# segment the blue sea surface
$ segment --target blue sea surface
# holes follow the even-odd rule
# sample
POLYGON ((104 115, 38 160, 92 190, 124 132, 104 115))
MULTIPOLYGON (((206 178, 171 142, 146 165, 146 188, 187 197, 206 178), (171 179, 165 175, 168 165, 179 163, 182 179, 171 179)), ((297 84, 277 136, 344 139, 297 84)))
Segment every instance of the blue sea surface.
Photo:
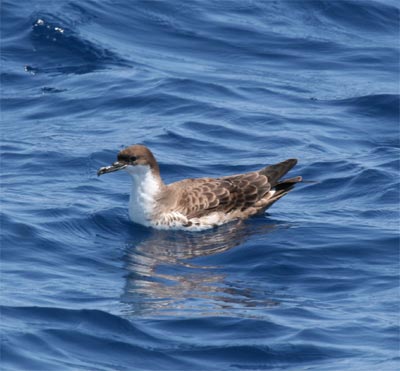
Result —
POLYGON ((1 1, 1 278, 1 371, 61 371, 370 370, 400 370, 399 314, 400 310, 399 277, 399 3, 395 1, 223 1, 5 0, 1 1), (130 223, 127 205, 131 180, 124 171, 97 177, 96 170, 115 161, 118 150, 135 143, 147 144, 159 161, 162 175, 166 183, 189 177, 220 176, 255 170, 288 158, 299 158, 299 164, 288 174, 306 179, 264 214, 239 225, 231 224, 203 232, 158 231, 130 223))

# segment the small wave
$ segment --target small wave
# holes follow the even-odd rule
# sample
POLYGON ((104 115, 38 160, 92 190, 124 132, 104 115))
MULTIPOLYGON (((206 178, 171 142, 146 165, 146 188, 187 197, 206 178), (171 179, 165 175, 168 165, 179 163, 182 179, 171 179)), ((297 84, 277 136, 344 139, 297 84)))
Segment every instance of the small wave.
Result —
POLYGON ((7 320, 9 329, 14 330, 3 332, 2 363, 12 369, 26 366, 28 370, 33 368, 42 370, 69 369, 72 358, 74 366, 87 370, 112 370, 117 364, 119 369, 129 370, 132 365, 154 369, 161 364, 165 367, 171 367, 176 363, 171 356, 164 352, 160 341, 149 334, 140 329, 131 322, 115 315, 96 310, 72 310, 60 308, 30 307, 2 307, 2 318, 7 320), (23 324, 22 318, 30 323, 28 331, 22 331, 17 328, 23 324), (37 351, 41 354, 40 358, 36 356, 37 351), (46 327, 41 326, 45 321, 46 327))
POLYGON ((132 65, 128 61, 120 57, 109 49, 98 46, 92 42, 84 39, 71 29, 60 25, 64 22, 60 21, 52 20, 54 17, 47 15, 42 15, 42 17, 37 19, 32 26, 31 38, 36 54, 35 62, 37 66, 27 66, 28 71, 51 73, 61 73, 65 74, 69 73, 82 74, 92 72, 98 69, 102 69, 112 65, 123 66, 127 67, 132 65))
POLYGON ((400 109, 400 95, 390 94, 381 94, 377 95, 369 95, 351 98, 335 101, 331 101, 331 103, 337 105, 346 106, 350 109, 356 112, 366 116, 380 117, 391 118, 396 118, 396 120, 399 115, 400 109))

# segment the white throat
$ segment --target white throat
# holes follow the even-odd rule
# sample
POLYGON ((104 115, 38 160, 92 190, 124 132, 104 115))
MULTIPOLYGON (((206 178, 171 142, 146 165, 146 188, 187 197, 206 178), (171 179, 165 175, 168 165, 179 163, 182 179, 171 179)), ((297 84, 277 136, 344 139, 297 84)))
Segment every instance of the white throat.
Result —
POLYGON ((127 166, 125 169, 132 177, 133 182, 129 202, 129 214, 130 218, 133 222, 147 226, 151 225, 151 219, 154 212, 156 201, 156 197, 160 190, 160 182, 153 174, 149 166, 137 165, 135 166, 127 166))

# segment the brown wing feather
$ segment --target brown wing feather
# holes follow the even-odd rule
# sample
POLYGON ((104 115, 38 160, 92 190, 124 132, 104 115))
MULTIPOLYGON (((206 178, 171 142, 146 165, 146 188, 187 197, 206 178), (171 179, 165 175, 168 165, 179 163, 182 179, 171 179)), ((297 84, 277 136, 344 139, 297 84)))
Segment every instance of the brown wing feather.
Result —
POLYGON ((197 179, 194 181, 182 181, 187 183, 182 185, 184 190, 181 197, 178 201, 177 210, 181 212, 189 218, 198 218, 212 211, 219 211, 227 213, 233 210, 239 209, 243 210, 254 204, 258 200, 264 196, 271 188, 266 176, 262 175, 257 172, 250 173, 215 179, 209 178, 197 179))
MULTIPOLYGON (((259 171, 229 176, 215 179, 211 178, 189 179, 178 182, 181 189, 180 198, 176 201, 175 210, 184 214, 188 219, 195 218, 199 218, 214 211, 228 213, 234 210, 238 210, 243 211, 253 206, 257 209, 263 209, 268 203, 269 197, 268 193, 273 187, 277 186, 283 188, 279 179, 289 171, 298 161, 294 159, 290 159, 264 168, 259 171)), ((301 180, 292 178, 294 184, 301 180)))

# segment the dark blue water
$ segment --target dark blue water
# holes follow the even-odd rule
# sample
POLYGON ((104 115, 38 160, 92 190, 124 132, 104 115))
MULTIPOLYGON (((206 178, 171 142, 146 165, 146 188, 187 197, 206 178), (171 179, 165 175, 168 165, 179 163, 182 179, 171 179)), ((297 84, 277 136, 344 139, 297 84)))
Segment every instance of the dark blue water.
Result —
POLYGON ((2 370, 50 371, 183 370, 399 370, 399 339, 399 7, 397 1, 172 1, 2 0, 1 233, 2 370), (128 220, 127 204, 130 180, 126 173, 115 173, 97 179, 97 169, 114 161, 117 151, 133 143, 147 144, 158 158, 166 183, 187 177, 227 175, 251 170, 295 156, 300 163, 292 173, 312 182, 302 184, 262 216, 248 220, 243 226, 228 225, 209 231, 195 233, 156 231, 135 225, 128 220))

